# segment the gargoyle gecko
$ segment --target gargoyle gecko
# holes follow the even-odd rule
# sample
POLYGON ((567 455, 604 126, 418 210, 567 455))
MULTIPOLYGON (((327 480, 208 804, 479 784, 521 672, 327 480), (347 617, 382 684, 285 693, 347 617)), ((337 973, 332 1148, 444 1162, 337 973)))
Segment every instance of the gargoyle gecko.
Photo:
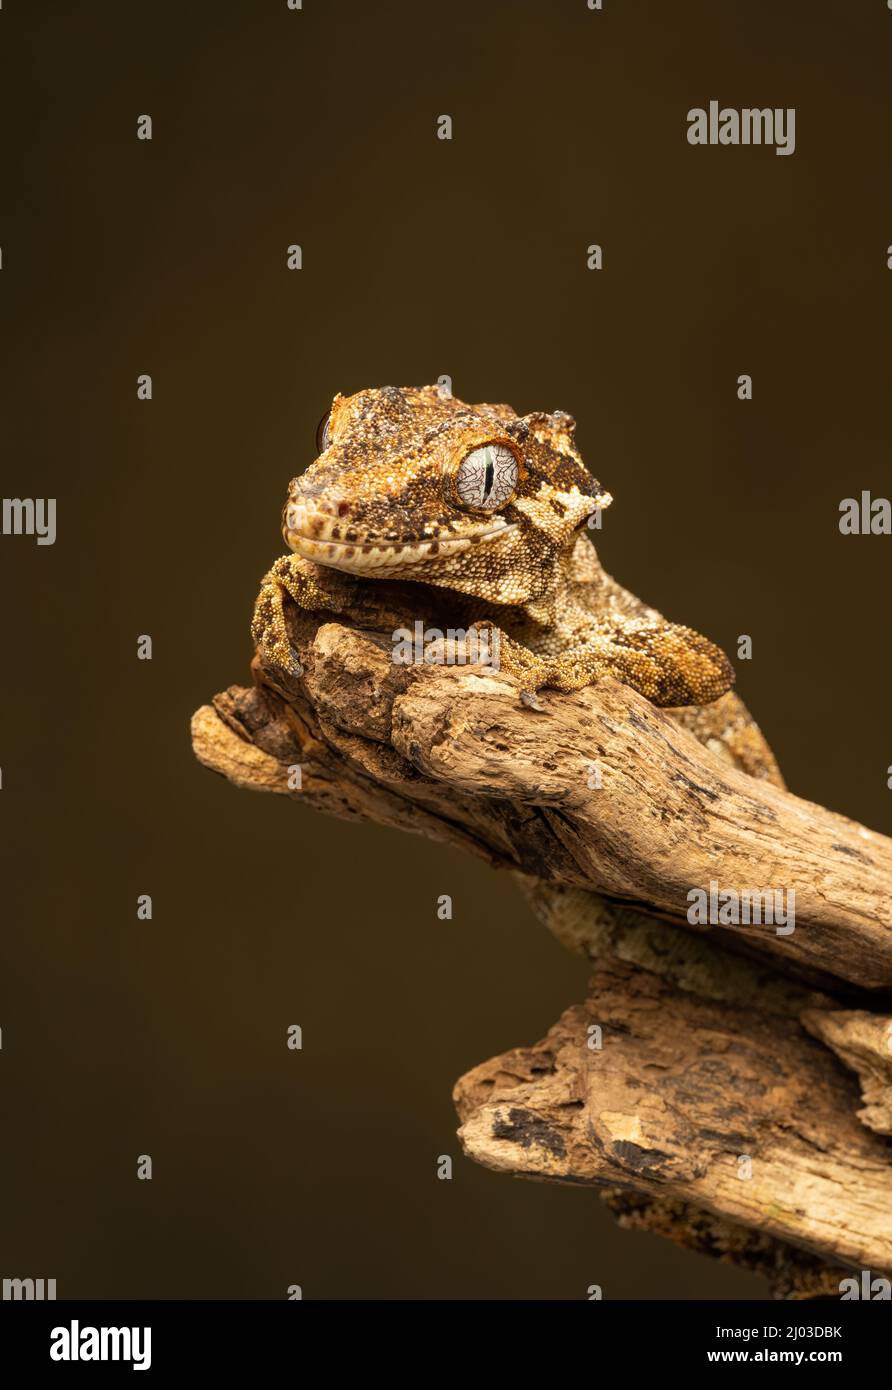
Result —
POLYGON ((671 712, 703 742, 751 774, 782 784, 772 752, 740 700, 732 693, 733 671, 723 651, 692 629, 670 623, 604 573, 591 540, 590 519, 612 499, 585 467, 574 443, 575 421, 563 412, 517 415, 508 405, 468 405, 432 386, 417 388, 384 387, 336 397, 318 432, 316 462, 291 482, 283 516, 283 535, 292 553, 277 561, 264 579, 251 630, 267 660, 288 670, 295 664, 282 606, 287 596, 306 610, 339 610, 344 584, 373 580, 410 581, 449 590, 457 619, 482 631, 497 629, 501 671, 519 679, 524 691, 547 687, 570 692, 612 675, 671 712))

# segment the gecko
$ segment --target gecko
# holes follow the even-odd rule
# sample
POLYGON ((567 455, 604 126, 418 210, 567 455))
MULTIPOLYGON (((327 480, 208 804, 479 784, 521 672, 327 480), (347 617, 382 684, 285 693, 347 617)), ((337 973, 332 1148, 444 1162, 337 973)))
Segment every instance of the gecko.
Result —
POLYGON ((603 571, 591 536, 596 520, 613 499, 585 465, 575 443, 575 420, 562 410, 519 415, 507 404, 467 404, 436 386, 389 387, 336 395, 317 432, 315 461, 289 485, 281 529, 289 551, 266 573, 254 610, 251 634, 266 663, 293 672, 296 664, 284 613, 288 601, 310 611, 343 612, 359 587, 393 581, 419 593, 437 591, 456 622, 487 637, 488 649, 498 650, 500 671, 517 680, 524 695, 546 689, 572 693, 609 676, 624 682, 691 731, 703 743, 751 775, 783 785, 774 756, 747 709, 733 691, 734 671, 723 650, 693 629, 670 622, 603 571))

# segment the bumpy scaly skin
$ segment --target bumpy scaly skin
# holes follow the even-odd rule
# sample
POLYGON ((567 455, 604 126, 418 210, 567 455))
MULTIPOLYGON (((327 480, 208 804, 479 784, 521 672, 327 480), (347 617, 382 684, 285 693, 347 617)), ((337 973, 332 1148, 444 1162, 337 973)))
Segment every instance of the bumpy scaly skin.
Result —
MULTIPOLYGON (((724 759, 750 775, 784 785, 771 750, 743 703, 729 688, 734 678, 726 656, 699 634, 667 622, 603 571, 585 528, 590 515, 611 501, 584 467, 573 443, 574 421, 563 413, 517 416, 508 405, 468 406, 427 386, 419 389, 383 388, 334 399, 323 451, 303 476, 290 484, 283 533, 293 553, 278 560, 266 576, 255 609, 252 634, 267 663, 291 671, 295 664, 282 605, 286 595, 304 609, 348 614, 358 619, 375 614, 365 579, 394 581, 402 596, 418 585, 442 589, 451 624, 497 627, 501 633, 500 665, 527 687, 581 688, 608 672, 670 710, 671 718, 724 759), (457 464, 473 446, 494 441, 509 443, 520 457, 520 481, 514 496, 497 514, 475 515, 459 508, 451 482, 457 464)), ((400 598, 400 623, 413 620, 413 600, 400 598)))
POLYGON ((562 412, 519 417, 506 405, 468 405, 433 388, 386 388, 334 398, 323 451, 302 477, 292 480, 284 513, 283 535, 294 554, 279 560, 265 578, 255 611, 252 635, 267 659, 287 669, 294 663, 282 607, 284 594, 308 610, 333 608, 330 570, 357 577, 421 582, 464 596, 460 608, 477 626, 499 629, 500 669, 519 678, 527 689, 548 686, 569 692, 612 674, 660 706, 702 705, 720 699, 734 682, 726 655, 699 633, 670 623, 615 584, 601 568, 587 532, 588 519, 612 500, 585 468, 573 442, 574 420, 562 412), (519 476, 512 497, 496 511, 472 511, 460 505, 455 485, 456 468, 471 450, 494 442, 510 448, 518 460, 519 476))

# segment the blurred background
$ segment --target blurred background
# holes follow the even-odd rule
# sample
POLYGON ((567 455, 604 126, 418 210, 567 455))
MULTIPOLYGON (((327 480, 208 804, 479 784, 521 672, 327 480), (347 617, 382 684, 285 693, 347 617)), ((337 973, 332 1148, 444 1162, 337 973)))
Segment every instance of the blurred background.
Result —
POLYGON ((735 652, 740 633, 754 640, 737 680, 795 791, 889 833, 889 537, 839 535, 841 499, 890 493, 888 397, 891 221, 889 57, 892 16, 884 4, 607 1, 599 14, 582 0, 304 1, 130 5, 42 1, 0 13, 2 472, 6 495, 57 497, 57 544, 0 536, 4 718, 2 740, 0 1276, 57 1278, 58 1297, 280 1298, 297 1282, 307 1298, 583 1298, 593 1282, 610 1298, 765 1297, 762 1281, 643 1235, 622 1233, 591 1192, 506 1180, 461 1157, 450 1093, 456 1077, 494 1053, 535 1040, 585 991, 586 969, 536 925, 508 879, 442 846, 234 790, 192 759, 188 717, 217 690, 248 680, 250 612, 261 575, 282 549, 278 523, 288 479, 313 460, 315 427, 335 391, 452 378, 456 396, 575 414, 583 457, 615 498, 598 542, 606 567, 640 596, 735 652), (685 113, 709 103, 797 108, 796 150, 689 147, 685 113), (436 1180, 439 1154, 454 1156, 454 1181, 436 1180), (153 920, 137 921, 137 895, 152 894, 153 920), (138 1155, 153 1156, 153 1181, 136 1180, 138 1155), (153 400, 137 401, 138 374, 152 374, 153 400), (139 634, 152 635, 153 661, 135 659, 139 634), (739 374, 753 375, 753 401, 737 400, 739 374), (453 921, 436 918, 439 894, 453 895, 453 921), (302 245, 303 270, 285 269, 289 244, 302 245), (303 1051, 285 1048, 290 1023, 303 1027, 303 1051), (586 269, 589 244, 603 246, 603 270, 586 269), (452 142, 435 138, 440 114, 454 119, 452 142), (152 142, 135 138, 141 114, 153 117, 152 142))

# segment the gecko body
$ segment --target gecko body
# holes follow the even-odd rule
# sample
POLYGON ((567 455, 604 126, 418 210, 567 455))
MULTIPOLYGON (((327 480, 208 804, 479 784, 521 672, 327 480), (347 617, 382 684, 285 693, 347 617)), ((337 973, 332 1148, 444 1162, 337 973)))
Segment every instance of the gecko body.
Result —
POLYGON ((384 387, 336 397, 320 429, 317 459, 291 483, 283 513, 283 535, 291 553, 278 561, 264 578, 251 632, 267 661, 289 670, 294 661, 283 607, 289 600, 312 611, 343 611, 356 589, 383 582, 405 585, 407 622, 412 616, 412 593, 436 591, 454 621, 488 636, 488 646, 498 649, 501 670, 518 679, 525 694, 545 687, 572 692, 609 675, 625 682, 749 773, 781 782, 771 751, 732 688, 734 672, 724 653, 700 633, 669 621, 605 574, 591 540, 592 522, 613 499, 584 465, 575 444, 575 422, 564 412, 517 414, 508 405, 466 404, 432 386, 417 388, 384 387))

